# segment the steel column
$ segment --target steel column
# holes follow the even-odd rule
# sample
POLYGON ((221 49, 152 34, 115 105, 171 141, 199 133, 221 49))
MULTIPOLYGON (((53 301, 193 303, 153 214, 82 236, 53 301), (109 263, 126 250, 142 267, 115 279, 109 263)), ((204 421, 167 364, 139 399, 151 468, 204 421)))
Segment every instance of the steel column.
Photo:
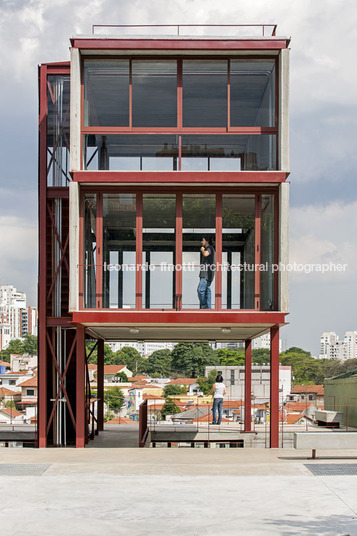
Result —
POLYGON ((83 326, 78 326, 77 329, 76 376, 76 448, 84 448, 86 439, 85 396, 85 330, 83 326))
POLYGON ((251 388, 252 366, 252 341, 248 338, 245 342, 245 394, 244 401, 245 399, 244 419, 244 432, 251 432, 251 388))
POLYGON ((270 448, 279 448, 279 326, 273 326, 270 330, 270 404, 270 448))
POLYGON ((98 400, 97 405, 97 425, 98 431, 104 431, 104 340, 99 338, 97 348, 97 396, 98 400))

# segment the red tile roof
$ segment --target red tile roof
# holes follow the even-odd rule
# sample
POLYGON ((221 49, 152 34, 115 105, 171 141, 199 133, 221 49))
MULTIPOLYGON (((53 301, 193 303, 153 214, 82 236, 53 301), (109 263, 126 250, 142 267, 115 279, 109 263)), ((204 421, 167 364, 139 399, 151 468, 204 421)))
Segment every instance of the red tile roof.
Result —
POLYGON ((118 373, 124 369, 125 367, 126 369, 126 365, 104 365, 104 374, 114 374, 118 373))
POLYGON ((0 387, 0 397, 7 396, 20 396, 21 394, 21 392, 18 392, 10 390, 4 387, 0 387))
POLYGON ((34 376, 34 377, 27 380, 17 385, 20 387, 37 387, 37 376, 34 376))
POLYGON ((181 385, 189 385, 195 383, 197 383, 197 379, 189 378, 178 378, 176 379, 171 381, 164 385, 167 385, 176 384, 181 385))
POLYGON ((228 400, 224 400, 223 403, 223 407, 226 408, 239 408, 244 405, 244 402, 241 400, 231 400, 233 401, 228 400))
POLYGON ((164 401, 165 399, 166 398, 155 395, 144 393, 143 396, 143 400, 157 400, 164 401))
POLYGON ((289 402, 284 406, 284 410, 288 412, 302 413, 307 409, 313 405, 312 402, 307 403, 305 402, 289 402))
POLYGON ((16 410, 17 409, 9 408, 1 408, 0 411, 1 412, 13 417, 15 417, 23 415, 23 414, 16 410))
POLYGON ((287 424, 296 424, 300 419, 304 418, 304 416, 300 414, 289 414, 286 416, 286 420, 287 424))
POLYGON ((312 394, 316 394, 319 396, 323 396, 324 394, 324 385, 296 385, 291 389, 291 394, 303 394, 307 393, 312 394))
POLYGON ((148 377, 143 375, 139 375, 137 376, 133 376, 129 378, 131 382, 140 382, 142 381, 149 382, 152 380, 148 377))
POLYGON ((88 370, 97 370, 97 364, 95 364, 89 363, 88 366, 88 370))
POLYGON ((9 368, 11 367, 10 363, 0 360, 0 366, 6 366, 4 367, 9 368))

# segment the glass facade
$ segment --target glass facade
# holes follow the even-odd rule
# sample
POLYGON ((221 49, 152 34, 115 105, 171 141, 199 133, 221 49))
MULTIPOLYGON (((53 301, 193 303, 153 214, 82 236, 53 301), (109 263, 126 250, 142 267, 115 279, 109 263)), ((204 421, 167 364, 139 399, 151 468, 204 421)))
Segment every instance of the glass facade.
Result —
POLYGON ((183 86, 182 84, 183 100, 183 127, 227 127, 227 60, 183 60, 182 74, 183 86))
POLYGON ((203 307, 199 299, 198 286, 202 277, 210 280, 210 308, 216 308, 217 277, 221 283, 219 307, 223 309, 248 310, 256 309, 255 297, 260 297, 260 310, 271 310, 275 308, 274 298, 275 284, 272 266, 275 262, 275 242, 276 224, 274 216, 275 194, 205 193, 148 193, 143 194, 119 193, 85 194, 83 198, 83 232, 84 248, 83 306, 88 308, 131 309, 138 307, 137 297, 141 295, 139 309, 198 309, 203 307), (209 242, 213 256, 209 268, 209 278, 202 273, 203 258, 201 248, 203 238, 209 242), (257 289, 256 251, 260 252, 260 264, 265 269, 259 270, 260 290, 257 289), (137 264, 138 248, 141 244, 142 260, 137 264), (142 231, 138 237, 137 218, 142 222, 142 231), (178 221, 182 227, 181 240, 177 235, 178 221), (257 217, 260 222, 260 235, 256 233, 257 217), (221 203, 221 216, 217 213, 216 204, 221 203), (221 228, 220 240, 217 241, 217 228, 221 228), (221 250, 216 251, 216 243, 222 244, 221 250), (222 259, 219 267, 216 261, 217 256, 222 259), (143 199, 138 205, 137 194, 143 199), (177 258, 182 258, 182 263, 177 263, 177 258), (141 288, 137 288, 139 276, 141 288))
POLYGON ((136 194, 103 194, 103 264, 102 268, 103 286, 103 308, 135 308, 136 245, 136 194))
POLYGON ((175 127, 177 123, 177 61, 173 60, 132 60, 132 89, 133 111, 132 121, 134 127, 175 127))
POLYGON ((175 263, 176 235, 175 231, 176 227, 176 194, 143 194, 143 201, 143 302, 142 306, 146 309, 171 309, 175 307, 175 263))
MULTIPOLYGON (((273 171, 277 169, 277 107, 276 58, 262 57, 200 58, 199 57, 158 57, 84 58, 83 63, 83 99, 82 152, 83 169, 90 171, 155 172, 179 171, 183 173, 216 172, 273 171)), ((229 192, 218 187, 195 188, 189 193, 177 184, 164 191, 136 188, 129 193, 113 186, 106 191, 85 194, 82 207, 84 212, 83 229, 84 251, 83 307, 112 309, 197 309, 201 307, 198 285, 202 276, 203 253, 200 249, 203 237, 208 241, 222 263, 212 276, 209 287, 211 294, 210 307, 223 309, 270 310, 275 308, 276 282, 271 267, 276 257, 276 222, 274 216, 277 194, 264 193, 258 185, 241 194, 236 187, 229 192), (256 258, 271 268, 256 275, 256 258)))
POLYGON ((256 201, 254 195, 230 195, 222 195, 222 262, 223 266, 222 279, 222 308, 233 309, 254 309, 255 278, 255 272, 252 268, 255 263, 255 205, 256 201))
POLYGON ((129 60, 125 59, 113 59, 93 60, 91 59, 84 62, 84 107, 83 112, 84 126, 129 126, 129 60))

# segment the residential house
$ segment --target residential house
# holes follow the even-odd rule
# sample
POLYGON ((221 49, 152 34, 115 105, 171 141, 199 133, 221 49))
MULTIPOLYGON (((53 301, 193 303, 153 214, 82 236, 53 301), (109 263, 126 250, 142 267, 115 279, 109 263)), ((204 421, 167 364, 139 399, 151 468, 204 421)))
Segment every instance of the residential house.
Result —
POLYGON ((316 405, 323 408, 324 406, 324 385, 295 385, 291 390, 288 400, 298 402, 302 402, 307 401, 312 402, 316 405))

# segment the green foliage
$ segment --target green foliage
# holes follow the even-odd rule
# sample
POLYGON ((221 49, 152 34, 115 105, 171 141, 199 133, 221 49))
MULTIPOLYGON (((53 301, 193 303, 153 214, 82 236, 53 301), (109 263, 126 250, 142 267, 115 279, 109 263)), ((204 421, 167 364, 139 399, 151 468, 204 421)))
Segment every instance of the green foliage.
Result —
POLYGON ((197 382, 199 385, 200 389, 204 395, 208 395, 211 390, 214 383, 215 383, 217 374, 217 370, 211 370, 209 373, 207 378, 203 377, 198 377, 197 382))
POLYGON ((121 382, 128 382, 128 377, 124 372, 120 372, 115 374, 115 377, 120 378, 121 382))
POLYGON ((109 412, 109 415, 108 412, 105 416, 104 414, 104 422, 107 422, 115 418, 115 415, 114 414, 109 412))
POLYGON ((240 351, 234 350, 230 348, 222 348, 215 351, 216 354, 219 360, 219 364, 222 366, 239 366, 244 365, 245 360, 244 355, 244 351, 240 351))
POLYGON ((38 341, 37 336, 31 334, 27 334, 24 338, 23 345, 23 353, 27 353, 33 355, 37 355, 38 353, 38 341))
POLYGON ((38 350, 37 337, 31 334, 27 334, 24 338, 24 340, 18 339, 14 339, 10 340, 8 347, 0 352, 0 359, 6 362, 10 362, 10 354, 17 354, 22 355, 26 353, 33 355, 38 355, 38 350))
POLYGON ((109 410, 113 410, 117 412, 121 409, 124 403, 124 396, 123 392, 120 387, 113 387, 106 390, 104 396, 105 403, 109 406, 109 410))
POLYGON ((171 351, 167 349, 159 350, 154 352, 148 357, 146 371, 151 376, 160 377, 164 378, 170 376, 171 370, 171 362, 172 360, 171 351))
POLYGON ((253 349, 252 352, 252 363, 256 365, 259 365, 270 364, 270 351, 266 349, 253 349))
POLYGON ((161 415, 164 420, 167 415, 171 415, 176 414, 181 412, 181 411, 175 403, 174 401, 168 398, 165 402, 161 411, 161 415))
MULTIPOLYGON (((91 351, 93 351, 92 352, 89 358, 88 362, 93 364, 97 364, 97 354, 96 341, 92 340, 90 341, 86 341, 86 351, 87 355, 89 355, 91 351)), ((118 363, 113 362, 114 358, 114 354, 111 349, 107 344, 104 344, 104 364, 107 365, 113 364, 117 364, 118 363)))
POLYGON ((210 365, 215 366, 219 364, 219 359, 216 354, 211 348, 208 343, 191 343, 181 342, 175 346, 172 352, 172 371, 177 372, 187 377, 193 378, 204 375, 205 367, 210 365))
POLYGON ((165 397, 183 394, 186 394, 187 390, 186 391, 186 387, 178 384, 169 384, 164 387, 164 395, 165 397))
POLYGON ((14 401, 12 399, 11 401, 7 401, 5 405, 6 408, 9 408, 16 409, 16 405, 14 401))
POLYGON ((124 347, 114 354, 113 361, 111 364, 126 365, 129 370, 135 375, 142 374, 146 372, 147 364, 147 359, 142 358, 139 352, 135 348, 129 347, 124 347))

